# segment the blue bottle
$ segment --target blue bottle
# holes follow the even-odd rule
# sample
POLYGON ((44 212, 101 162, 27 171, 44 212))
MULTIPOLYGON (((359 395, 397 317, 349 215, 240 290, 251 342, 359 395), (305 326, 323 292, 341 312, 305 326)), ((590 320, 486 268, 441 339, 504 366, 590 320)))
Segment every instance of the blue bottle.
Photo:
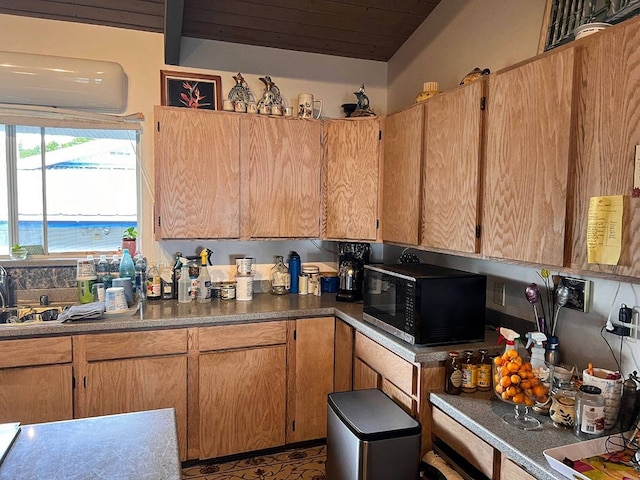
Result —
POLYGON ((290 282, 290 294, 298 294, 299 290, 298 282, 301 269, 301 260, 299 255, 293 250, 290 254, 288 261, 288 266, 291 279, 290 282))

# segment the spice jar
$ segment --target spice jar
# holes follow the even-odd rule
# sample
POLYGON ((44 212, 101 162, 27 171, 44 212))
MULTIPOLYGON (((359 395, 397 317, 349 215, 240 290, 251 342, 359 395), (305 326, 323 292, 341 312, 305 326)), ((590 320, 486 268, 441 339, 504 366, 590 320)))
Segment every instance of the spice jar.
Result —
POLYGON ((576 414, 574 428, 574 435, 584 440, 592 439, 602 436, 604 432, 605 417, 604 413, 605 405, 605 400, 601 393, 601 389, 591 385, 582 385, 576 395, 576 414))
POLYGON ((461 394, 462 376, 461 366, 459 356, 459 352, 455 351, 451 351, 448 358, 445 363, 445 392, 454 395, 461 394))
POLYGON ((492 365, 492 361, 486 349, 480 349, 479 352, 479 356, 477 364, 477 391, 487 391, 491 390, 492 365))
POLYGON ((464 393, 474 393, 477 389, 477 367, 476 362, 473 356, 473 351, 467 349, 464 353, 464 357, 461 364, 462 374, 462 383, 461 388, 464 393))

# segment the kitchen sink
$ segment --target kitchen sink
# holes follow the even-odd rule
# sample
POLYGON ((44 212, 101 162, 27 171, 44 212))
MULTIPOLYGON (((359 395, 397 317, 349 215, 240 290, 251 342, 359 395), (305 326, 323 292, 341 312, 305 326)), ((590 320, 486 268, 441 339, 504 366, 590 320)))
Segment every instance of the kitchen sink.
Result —
POLYGON ((27 326, 36 324, 51 323, 56 323, 57 315, 48 313, 53 310, 58 313, 75 304, 71 302, 60 302, 50 304, 45 306, 30 304, 22 304, 10 307, 0 308, 0 327, 12 327, 27 326))

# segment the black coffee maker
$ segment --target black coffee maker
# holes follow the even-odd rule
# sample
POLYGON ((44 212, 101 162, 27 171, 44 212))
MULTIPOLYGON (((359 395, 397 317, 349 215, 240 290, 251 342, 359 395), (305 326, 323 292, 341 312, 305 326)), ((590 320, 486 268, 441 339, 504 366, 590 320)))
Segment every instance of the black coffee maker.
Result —
POLYGON ((339 263, 338 275, 339 279, 339 289, 336 298, 337 301, 352 302, 361 300, 363 293, 364 265, 369 263, 370 249, 370 244, 366 243, 351 243, 342 242, 338 243, 339 263))

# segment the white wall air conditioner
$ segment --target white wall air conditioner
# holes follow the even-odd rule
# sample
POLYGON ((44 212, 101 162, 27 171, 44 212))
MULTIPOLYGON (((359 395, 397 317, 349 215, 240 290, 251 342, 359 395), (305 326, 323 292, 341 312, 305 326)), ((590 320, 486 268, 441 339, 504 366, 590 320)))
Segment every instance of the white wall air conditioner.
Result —
POLYGON ((47 106, 85 110, 116 112, 122 112, 126 109, 127 95, 127 79, 121 64, 111 62, 33 54, 0 51, 0 103, 47 106))

